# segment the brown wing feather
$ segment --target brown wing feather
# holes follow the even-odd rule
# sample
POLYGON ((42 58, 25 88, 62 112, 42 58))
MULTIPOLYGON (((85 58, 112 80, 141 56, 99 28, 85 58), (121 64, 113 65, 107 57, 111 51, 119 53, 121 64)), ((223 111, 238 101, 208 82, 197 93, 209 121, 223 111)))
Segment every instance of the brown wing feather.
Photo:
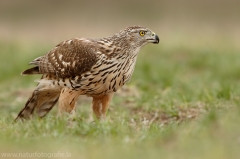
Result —
POLYGON ((78 75, 80 75, 85 72, 89 71, 93 65, 97 62, 97 56, 96 52, 99 50, 98 47, 97 43, 93 40, 89 39, 70 39, 72 40, 65 41, 61 43, 44 56, 33 61, 35 65, 38 65, 39 69, 39 72, 42 74, 47 73, 52 74, 58 77, 62 78, 66 78, 78 75))
POLYGON ((40 74, 39 69, 39 67, 37 66, 30 68, 26 70, 21 73, 23 75, 37 74, 40 74))

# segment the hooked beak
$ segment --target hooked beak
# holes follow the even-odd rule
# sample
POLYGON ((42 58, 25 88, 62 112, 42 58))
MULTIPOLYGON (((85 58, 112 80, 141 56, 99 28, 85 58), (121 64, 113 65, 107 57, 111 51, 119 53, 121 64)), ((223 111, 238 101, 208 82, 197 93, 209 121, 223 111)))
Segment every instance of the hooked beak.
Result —
POLYGON ((158 36, 156 35, 155 34, 154 38, 148 39, 147 40, 152 43, 154 44, 158 44, 160 40, 158 36))

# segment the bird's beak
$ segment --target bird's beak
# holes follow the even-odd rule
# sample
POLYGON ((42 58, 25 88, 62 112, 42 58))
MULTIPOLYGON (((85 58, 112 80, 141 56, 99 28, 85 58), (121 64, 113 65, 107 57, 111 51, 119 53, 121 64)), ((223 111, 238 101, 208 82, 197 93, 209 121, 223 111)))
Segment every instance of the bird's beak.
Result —
POLYGON ((156 34, 155 36, 155 40, 153 42, 154 44, 158 44, 159 42, 160 41, 158 36, 156 34))
POLYGON ((158 44, 160 40, 158 36, 156 35, 154 35, 153 38, 147 39, 150 43, 158 44))

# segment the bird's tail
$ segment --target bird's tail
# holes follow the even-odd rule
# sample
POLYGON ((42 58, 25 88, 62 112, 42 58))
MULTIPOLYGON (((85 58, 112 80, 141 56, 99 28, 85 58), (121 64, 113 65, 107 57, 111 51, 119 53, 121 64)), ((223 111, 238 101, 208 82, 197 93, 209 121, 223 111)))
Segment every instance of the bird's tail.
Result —
POLYGON ((40 117, 44 117, 53 107, 57 102, 60 94, 61 90, 60 88, 53 87, 50 85, 45 83, 41 83, 41 81, 38 86, 34 91, 31 96, 26 103, 24 108, 20 111, 15 121, 19 119, 30 119, 33 115, 35 113, 40 117))

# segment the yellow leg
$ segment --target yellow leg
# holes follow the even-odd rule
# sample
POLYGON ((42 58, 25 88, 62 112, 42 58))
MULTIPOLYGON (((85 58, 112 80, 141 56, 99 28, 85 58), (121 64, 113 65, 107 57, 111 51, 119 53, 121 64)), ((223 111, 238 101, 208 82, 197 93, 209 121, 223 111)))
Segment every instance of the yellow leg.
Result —
POLYGON ((106 113, 108 109, 110 102, 113 96, 113 92, 112 94, 105 95, 103 96, 93 97, 92 106, 93 112, 96 118, 99 119, 104 119, 106 117, 106 113))
POLYGON ((60 115, 65 112, 71 113, 75 113, 76 109, 76 103, 78 96, 79 98, 80 93, 77 91, 75 91, 71 89, 67 88, 63 88, 61 91, 61 93, 59 99, 59 113, 60 115))

